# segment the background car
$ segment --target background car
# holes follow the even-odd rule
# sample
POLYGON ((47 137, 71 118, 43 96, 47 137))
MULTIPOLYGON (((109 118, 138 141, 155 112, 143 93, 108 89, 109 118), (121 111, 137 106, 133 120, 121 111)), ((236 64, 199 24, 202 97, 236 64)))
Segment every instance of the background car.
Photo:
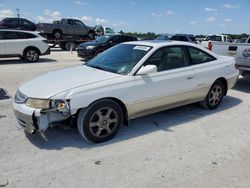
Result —
POLYGON ((41 37, 37 32, 25 31, 14 30, 4 29, 0 29, 0 57, 19 57, 19 58, 28 60, 30 62, 35 62, 39 60, 39 56, 41 55, 45 55, 50 54, 50 49, 45 38, 41 37))
POLYGON ((24 18, 4 18, 0 23, 0 28, 2 28, 17 29, 22 30, 35 31, 36 29, 36 25, 32 22, 24 18))
POLYGON ((188 34, 163 34, 159 36, 154 40, 171 40, 180 41, 189 42, 193 43, 198 44, 198 43, 195 38, 194 35, 188 34))
POLYGON ((79 57, 83 58, 84 60, 88 60, 111 47, 123 42, 133 41, 137 41, 137 38, 132 36, 116 34, 114 35, 104 35, 97 38, 97 39, 90 42, 86 42, 79 45, 76 50, 79 57))

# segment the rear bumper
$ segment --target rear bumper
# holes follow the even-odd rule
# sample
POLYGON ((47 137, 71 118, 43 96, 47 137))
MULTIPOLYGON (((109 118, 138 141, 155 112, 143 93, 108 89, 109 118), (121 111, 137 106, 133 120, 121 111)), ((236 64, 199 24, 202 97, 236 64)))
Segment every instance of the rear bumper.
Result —
POLYGON ((43 53, 40 55, 49 55, 51 52, 49 46, 48 49, 43 53))

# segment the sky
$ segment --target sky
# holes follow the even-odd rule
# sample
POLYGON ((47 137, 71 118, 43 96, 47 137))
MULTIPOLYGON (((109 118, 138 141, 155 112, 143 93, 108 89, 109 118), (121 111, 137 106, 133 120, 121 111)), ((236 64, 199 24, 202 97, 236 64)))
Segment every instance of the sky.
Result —
POLYGON ((15 17, 17 13, 16 9, 20 10, 20 16, 28 19, 34 22, 50 22, 64 18, 77 18, 81 20, 87 25, 92 26, 101 24, 102 25, 111 27, 118 33, 121 29, 125 32, 140 32, 171 33, 209 34, 224 33, 238 34, 243 33, 250 33, 250 26, 249 22, 250 10, 250 0, 125 0, 121 1, 117 0, 0 0, 0 19, 7 17, 15 17))

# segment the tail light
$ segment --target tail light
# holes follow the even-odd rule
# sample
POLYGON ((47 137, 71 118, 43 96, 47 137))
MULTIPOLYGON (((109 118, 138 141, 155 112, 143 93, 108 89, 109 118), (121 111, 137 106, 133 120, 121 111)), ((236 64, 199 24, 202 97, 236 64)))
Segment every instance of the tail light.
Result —
POLYGON ((237 63, 235 63, 235 68, 239 70, 239 64, 237 63))
POLYGON ((212 50, 212 42, 208 42, 208 48, 211 52, 212 50))

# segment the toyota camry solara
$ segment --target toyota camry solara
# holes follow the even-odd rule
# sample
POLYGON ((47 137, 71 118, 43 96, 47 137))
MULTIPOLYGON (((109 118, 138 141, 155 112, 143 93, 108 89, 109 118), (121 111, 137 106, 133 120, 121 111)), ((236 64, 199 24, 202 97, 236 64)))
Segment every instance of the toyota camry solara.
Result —
POLYGON ((67 120, 75 120, 80 134, 87 140, 91 142, 102 142, 113 138, 119 130, 122 124, 127 124, 128 120, 167 109, 195 102, 200 102, 202 106, 208 109, 213 109, 217 108, 226 94, 228 89, 232 88, 237 80, 239 72, 235 67, 235 63, 233 58, 220 56, 195 44, 173 41, 162 42, 162 41, 139 41, 120 44, 102 53, 85 64, 80 66, 72 67, 61 70, 51 72, 36 78, 22 85, 17 91, 13 102, 14 110, 18 124, 26 131, 30 133, 39 133, 44 136, 45 131, 59 122, 67 120))

